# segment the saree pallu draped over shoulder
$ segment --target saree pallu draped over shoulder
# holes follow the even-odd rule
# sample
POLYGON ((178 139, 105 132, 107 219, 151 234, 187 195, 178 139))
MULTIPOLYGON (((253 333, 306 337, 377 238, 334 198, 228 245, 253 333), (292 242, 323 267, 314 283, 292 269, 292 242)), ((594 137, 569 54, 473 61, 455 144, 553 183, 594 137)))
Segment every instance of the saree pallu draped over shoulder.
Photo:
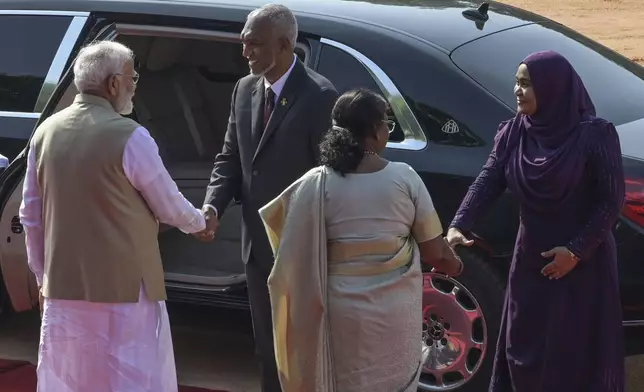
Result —
MULTIPOLYGON (((361 390, 356 384, 344 385, 338 378, 338 372, 342 378, 352 369, 338 369, 338 364, 334 362, 334 348, 337 344, 331 334, 331 326, 337 326, 330 321, 329 285, 338 277, 376 276, 408 268, 418 253, 417 246, 411 237, 356 240, 336 242, 328 240, 325 224, 325 185, 330 169, 319 167, 312 170, 288 188, 278 197, 260 210, 271 245, 275 254, 275 263, 268 280, 273 317, 273 330, 277 365, 283 392, 337 392, 343 390, 361 390), (375 253, 392 255, 384 261, 374 263, 368 256, 375 253)), ((404 370, 395 377, 399 390, 404 392, 414 390, 420 371, 420 342, 419 338, 417 359, 411 371, 404 370)), ((340 336, 342 331, 336 331, 335 340, 340 336)))
POLYGON ((325 313, 327 281, 327 247, 323 213, 325 189, 326 168, 320 167, 312 170, 289 187, 279 196, 261 209, 259 213, 264 223, 271 246, 275 255, 275 263, 268 280, 268 284, 272 309, 275 352, 280 381, 284 392, 308 391, 315 392, 336 392, 335 387, 328 320, 325 313), (289 246, 280 246, 283 242, 289 246))

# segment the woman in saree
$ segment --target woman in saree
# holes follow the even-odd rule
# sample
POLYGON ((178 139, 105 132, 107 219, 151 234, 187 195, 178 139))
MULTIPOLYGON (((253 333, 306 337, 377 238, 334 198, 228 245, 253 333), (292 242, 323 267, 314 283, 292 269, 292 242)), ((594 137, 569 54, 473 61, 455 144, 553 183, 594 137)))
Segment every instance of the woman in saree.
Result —
POLYGON ((579 76, 565 58, 552 51, 533 53, 519 65, 514 89, 518 108, 515 118, 501 124, 492 152, 484 168, 472 185, 450 227, 447 237, 452 245, 471 245, 473 241, 465 239, 477 219, 507 187, 517 196, 520 203, 520 224, 508 280, 504 310, 489 392, 623 392, 625 388, 623 335, 617 264, 616 245, 611 230, 622 207, 625 186, 619 139, 615 128, 609 121, 596 117, 594 106, 579 76))
POLYGON ((421 259, 438 271, 453 276, 461 272, 462 264, 442 236, 443 230, 429 194, 417 173, 407 164, 387 161, 380 156, 395 125, 387 116, 388 104, 382 96, 368 90, 361 89, 347 92, 339 98, 332 112, 333 127, 325 136, 320 146, 321 166, 311 170, 260 211, 275 255, 275 264, 268 281, 273 314, 275 346, 279 374, 283 392, 416 392, 421 367, 422 285, 421 259))

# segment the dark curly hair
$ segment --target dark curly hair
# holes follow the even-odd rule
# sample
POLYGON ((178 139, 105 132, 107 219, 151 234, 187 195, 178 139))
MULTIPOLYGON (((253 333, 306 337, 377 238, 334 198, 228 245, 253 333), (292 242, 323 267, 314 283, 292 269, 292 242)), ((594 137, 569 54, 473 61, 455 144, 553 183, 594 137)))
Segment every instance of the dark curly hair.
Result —
POLYGON ((333 126, 325 135, 320 144, 320 164, 331 168, 343 176, 348 173, 354 172, 364 157, 365 153, 365 139, 375 135, 377 126, 383 119, 388 109, 388 103, 382 96, 368 89, 355 89, 347 92, 338 98, 332 111, 333 126))

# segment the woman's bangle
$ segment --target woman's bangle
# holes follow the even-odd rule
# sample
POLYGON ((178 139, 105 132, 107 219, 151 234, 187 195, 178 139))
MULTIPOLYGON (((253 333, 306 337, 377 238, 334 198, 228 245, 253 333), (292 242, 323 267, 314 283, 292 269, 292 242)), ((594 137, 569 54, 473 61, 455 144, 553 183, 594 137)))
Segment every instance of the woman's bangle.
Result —
POLYGON ((462 272, 464 269, 464 265, 463 261, 459 258, 456 259, 459 261, 460 265, 460 267, 458 271, 454 276, 459 276, 462 272))
POLYGON ((568 248, 565 249, 569 252, 569 253, 571 257, 575 262, 579 262, 581 258, 574 253, 568 248))

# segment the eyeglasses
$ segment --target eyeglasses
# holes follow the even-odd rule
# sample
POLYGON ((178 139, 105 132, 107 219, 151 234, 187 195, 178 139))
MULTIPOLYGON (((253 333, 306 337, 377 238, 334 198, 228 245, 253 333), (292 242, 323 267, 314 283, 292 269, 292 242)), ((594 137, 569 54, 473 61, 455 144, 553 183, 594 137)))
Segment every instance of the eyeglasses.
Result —
POLYGON ((390 134, 394 131, 396 124, 394 121, 390 120, 383 120, 383 123, 387 124, 388 130, 390 134))
POLYGON ((133 74, 127 74, 117 73, 113 75, 123 76, 127 76, 131 77, 133 83, 135 86, 138 82, 139 78, 139 73, 135 71, 134 72, 133 74))

